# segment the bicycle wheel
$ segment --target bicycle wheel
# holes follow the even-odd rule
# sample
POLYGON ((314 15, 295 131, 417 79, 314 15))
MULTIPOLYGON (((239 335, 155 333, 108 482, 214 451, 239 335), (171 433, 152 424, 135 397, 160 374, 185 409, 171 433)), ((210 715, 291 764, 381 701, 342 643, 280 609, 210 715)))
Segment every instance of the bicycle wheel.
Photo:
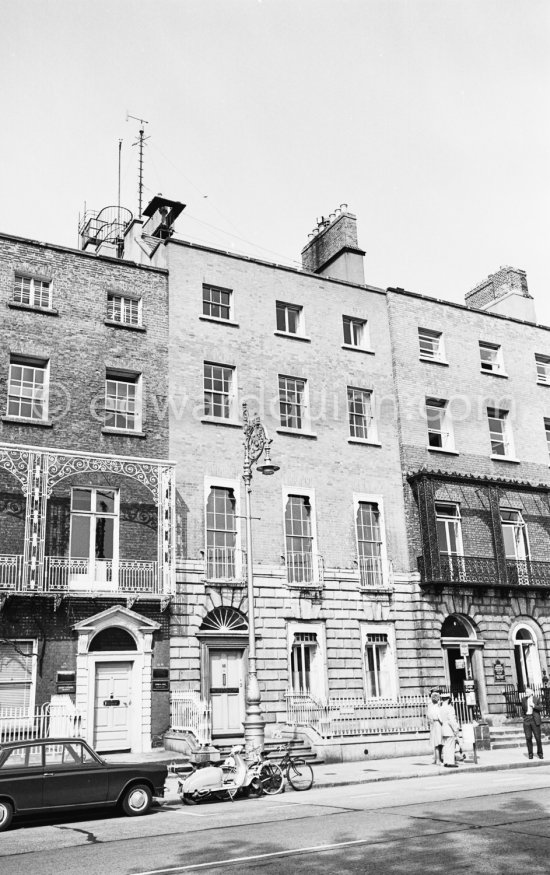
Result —
POLYGON ((279 766, 276 763, 266 762, 261 765, 258 775, 264 793, 271 795, 279 794, 284 786, 284 779, 283 774, 279 766))
POLYGON ((299 759, 291 759, 287 767, 286 776, 292 788, 297 791, 307 790, 311 788, 313 784, 313 771, 311 767, 305 760, 299 759))

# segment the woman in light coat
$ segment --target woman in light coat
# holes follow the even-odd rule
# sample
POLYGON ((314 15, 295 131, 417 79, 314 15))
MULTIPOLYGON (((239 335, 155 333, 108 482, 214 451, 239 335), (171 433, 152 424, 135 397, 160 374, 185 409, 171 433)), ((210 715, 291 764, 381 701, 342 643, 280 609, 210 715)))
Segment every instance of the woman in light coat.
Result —
POLYGON ((442 753, 443 744, 442 735, 441 708, 439 691, 434 689, 431 693, 426 715, 428 721, 430 732, 430 742, 432 750, 434 764, 443 764, 442 753))
POLYGON ((457 766, 455 758, 456 740, 458 736, 459 726, 450 694, 442 694, 441 712, 443 751, 443 759, 444 767, 451 768, 456 768, 457 766))

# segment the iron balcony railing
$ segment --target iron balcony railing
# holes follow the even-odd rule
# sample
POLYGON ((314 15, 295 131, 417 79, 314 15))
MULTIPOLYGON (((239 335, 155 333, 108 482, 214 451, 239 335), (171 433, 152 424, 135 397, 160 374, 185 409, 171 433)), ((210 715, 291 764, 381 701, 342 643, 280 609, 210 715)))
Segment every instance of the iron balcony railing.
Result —
MULTIPOLYGON (((77 592, 110 592, 159 594, 158 562, 154 561, 126 560, 103 560, 75 559, 68 557, 45 556, 44 560, 42 580, 39 591, 54 593, 77 592)), ((1 555, 0 560, 0 589, 16 592, 30 591, 25 579, 25 565, 23 555, 1 555)))
POLYGON ((384 579, 383 564, 381 557, 359 556, 357 562, 359 568, 360 582, 361 588, 367 589, 384 587, 387 583, 384 579))
POLYGON ((247 568, 245 551, 235 547, 207 547, 205 558, 205 575, 208 583, 221 583, 228 585, 240 586, 246 582, 247 568))
POLYGON ((550 562, 534 560, 504 559, 500 568, 495 557, 459 556, 455 555, 439 554, 439 573, 428 578, 423 557, 419 557, 419 569, 423 583, 432 583, 471 584, 484 586, 521 587, 543 589, 550 589, 550 562))
POLYGON ((319 554, 312 552, 292 552, 288 551, 285 557, 287 582, 289 586, 318 588, 322 586, 324 582, 324 560, 319 554))
POLYGON ((3 589, 16 590, 22 580, 23 563, 24 555, 0 555, 0 587, 3 589))

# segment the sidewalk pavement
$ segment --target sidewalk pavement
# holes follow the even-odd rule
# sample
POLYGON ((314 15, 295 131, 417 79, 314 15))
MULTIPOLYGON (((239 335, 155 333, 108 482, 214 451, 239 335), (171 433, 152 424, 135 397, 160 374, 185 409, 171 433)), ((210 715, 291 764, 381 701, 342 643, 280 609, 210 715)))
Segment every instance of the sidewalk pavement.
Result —
MULTIPOLYGON (((482 750, 477 753, 478 763, 474 764, 472 760, 472 752, 467 752, 468 761, 461 763, 457 769, 448 769, 439 765, 434 765, 430 754, 417 756, 382 759, 370 759, 366 757, 356 762, 312 764, 314 775, 314 788, 334 786, 333 787, 376 782, 425 777, 439 775, 443 778, 467 772, 485 772, 523 768, 538 768, 550 765, 550 746, 547 746, 547 760, 528 759, 526 750, 522 747, 506 749, 482 750)), ((177 779, 172 769, 184 760, 175 752, 159 749, 155 749, 148 754, 111 754, 104 757, 107 761, 156 761, 164 763, 169 767, 165 800, 171 802, 177 799, 177 779)))

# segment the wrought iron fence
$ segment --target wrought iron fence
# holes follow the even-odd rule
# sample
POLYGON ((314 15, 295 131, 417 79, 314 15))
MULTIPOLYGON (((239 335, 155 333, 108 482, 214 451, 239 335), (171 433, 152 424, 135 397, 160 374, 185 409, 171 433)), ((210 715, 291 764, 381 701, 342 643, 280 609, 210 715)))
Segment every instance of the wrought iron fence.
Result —
MULTIPOLYGON (((514 718, 520 718, 524 716, 521 707, 521 702, 525 693, 523 688, 508 684, 504 688, 503 693, 505 700, 507 717, 514 718)), ((541 713, 543 717, 550 718, 550 687, 540 684, 532 684, 531 688, 540 701, 541 709, 541 713)))
POLYGON ((209 744, 212 738, 211 725, 211 709, 208 703, 202 700, 198 691, 188 690, 171 690, 170 700, 171 730, 192 733, 200 744, 209 744))
POLYGON ((70 737, 79 737, 81 730, 81 716, 75 709, 69 708, 62 704, 46 703, 33 709, 22 707, 0 707, 0 741, 3 743, 41 738, 70 737))
MULTIPOLYGON (((397 734, 407 732, 422 732, 428 729, 426 714, 429 701, 429 695, 404 696, 396 698, 381 698, 365 699, 361 697, 331 697, 326 703, 307 692, 297 692, 292 690, 286 692, 287 712, 287 722, 291 725, 312 727, 322 738, 327 738, 362 735, 374 735, 397 734)), ((453 701, 459 725, 472 719, 472 709, 467 707, 464 693, 453 694, 453 701)))

